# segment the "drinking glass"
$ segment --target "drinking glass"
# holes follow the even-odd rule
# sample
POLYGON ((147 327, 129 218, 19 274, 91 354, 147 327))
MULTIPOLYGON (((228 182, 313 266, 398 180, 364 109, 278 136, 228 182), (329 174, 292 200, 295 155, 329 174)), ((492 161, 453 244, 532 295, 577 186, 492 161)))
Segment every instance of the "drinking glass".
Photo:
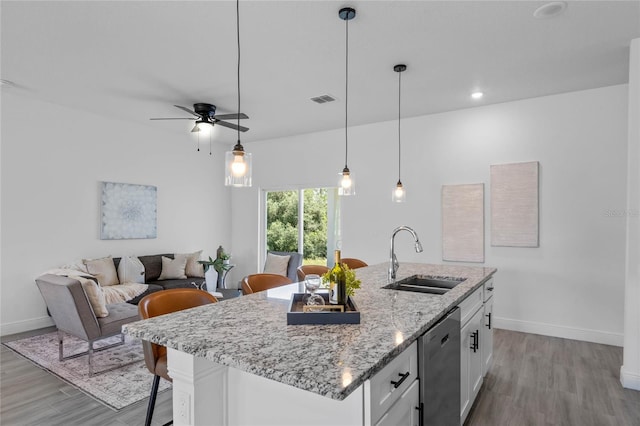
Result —
POLYGON ((308 274, 305 278, 305 285, 310 294, 307 300, 306 305, 325 305, 324 298, 320 295, 314 292, 320 287, 321 283, 321 277, 316 274, 308 274))

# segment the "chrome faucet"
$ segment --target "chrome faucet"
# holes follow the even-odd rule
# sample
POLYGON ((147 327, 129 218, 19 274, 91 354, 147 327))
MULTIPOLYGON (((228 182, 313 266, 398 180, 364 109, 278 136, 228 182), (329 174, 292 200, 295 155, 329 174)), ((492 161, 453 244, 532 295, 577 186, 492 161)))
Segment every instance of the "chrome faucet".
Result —
POLYGON ((404 230, 410 232, 414 238, 415 242, 415 249, 417 253, 423 252, 423 248, 419 240, 417 233, 411 228, 407 226, 400 226, 393 230, 390 242, 390 257, 389 261, 390 263, 388 273, 388 278, 389 282, 394 282, 396 278, 396 273, 399 267, 399 264, 396 257, 395 252, 394 239, 397 233, 404 230))

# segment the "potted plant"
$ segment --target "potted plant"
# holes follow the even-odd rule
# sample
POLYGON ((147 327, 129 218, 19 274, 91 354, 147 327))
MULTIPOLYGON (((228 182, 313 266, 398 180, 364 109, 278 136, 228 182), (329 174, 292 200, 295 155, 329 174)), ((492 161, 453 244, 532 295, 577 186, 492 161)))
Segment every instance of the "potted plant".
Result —
MULTIPOLYGON (((346 292, 347 296, 355 296, 355 291, 361 287, 361 280, 357 279, 356 275, 355 270, 350 269, 346 264, 342 264, 345 273, 346 283, 346 292)), ((322 275, 323 281, 324 283, 328 283, 330 281, 331 269, 322 275)))
POLYGON ((221 286, 224 271, 229 271, 232 267, 229 262, 231 255, 225 252, 221 245, 217 251, 217 255, 216 260, 209 256, 208 260, 201 260, 197 262, 204 266, 206 283, 208 291, 215 291, 216 288, 221 286), (213 276, 213 271, 217 272, 217 277, 213 276))

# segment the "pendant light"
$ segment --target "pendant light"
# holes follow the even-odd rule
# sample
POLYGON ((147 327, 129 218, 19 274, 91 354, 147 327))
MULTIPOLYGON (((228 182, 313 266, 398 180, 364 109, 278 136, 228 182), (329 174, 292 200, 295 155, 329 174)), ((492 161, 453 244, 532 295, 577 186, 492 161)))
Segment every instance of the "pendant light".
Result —
POLYGON ((355 183, 351 172, 348 167, 348 86, 348 22, 357 16, 354 8, 346 7, 339 10, 339 18, 345 21, 345 42, 346 47, 345 52, 345 164, 344 168, 340 174, 339 190, 338 191, 340 196, 348 196, 355 195, 355 183))
POLYGON ((245 151, 240 140, 240 118, 241 114, 240 79, 240 50, 239 7, 239 0, 236 0, 237 48, 237 86, 238 108, 238 121, 237 142, 232 151, 225 153, 225 186, 242 187, 252 187, 252 163, 251 154, 245 151))
POLYGON ((393 202, 402 203, 406 201, 406 190, 401 181, 401 128, 400 124, 401 120, 401 76, 407 67, 403 64, 394 65, 394 71, 398 73, 398 180, 396 186, 393 188, 392 197, 393 202))

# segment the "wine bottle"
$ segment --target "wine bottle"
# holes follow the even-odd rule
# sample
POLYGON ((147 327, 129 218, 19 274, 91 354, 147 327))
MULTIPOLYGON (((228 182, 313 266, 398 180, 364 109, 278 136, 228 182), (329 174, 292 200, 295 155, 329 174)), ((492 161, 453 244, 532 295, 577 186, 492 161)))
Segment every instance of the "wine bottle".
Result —
POLYGON ((341 263, 341 250, 334 250, 334 266, 331 271, 330 276, 330 303, 333 304, 346 305, 346 275, 341 263))

